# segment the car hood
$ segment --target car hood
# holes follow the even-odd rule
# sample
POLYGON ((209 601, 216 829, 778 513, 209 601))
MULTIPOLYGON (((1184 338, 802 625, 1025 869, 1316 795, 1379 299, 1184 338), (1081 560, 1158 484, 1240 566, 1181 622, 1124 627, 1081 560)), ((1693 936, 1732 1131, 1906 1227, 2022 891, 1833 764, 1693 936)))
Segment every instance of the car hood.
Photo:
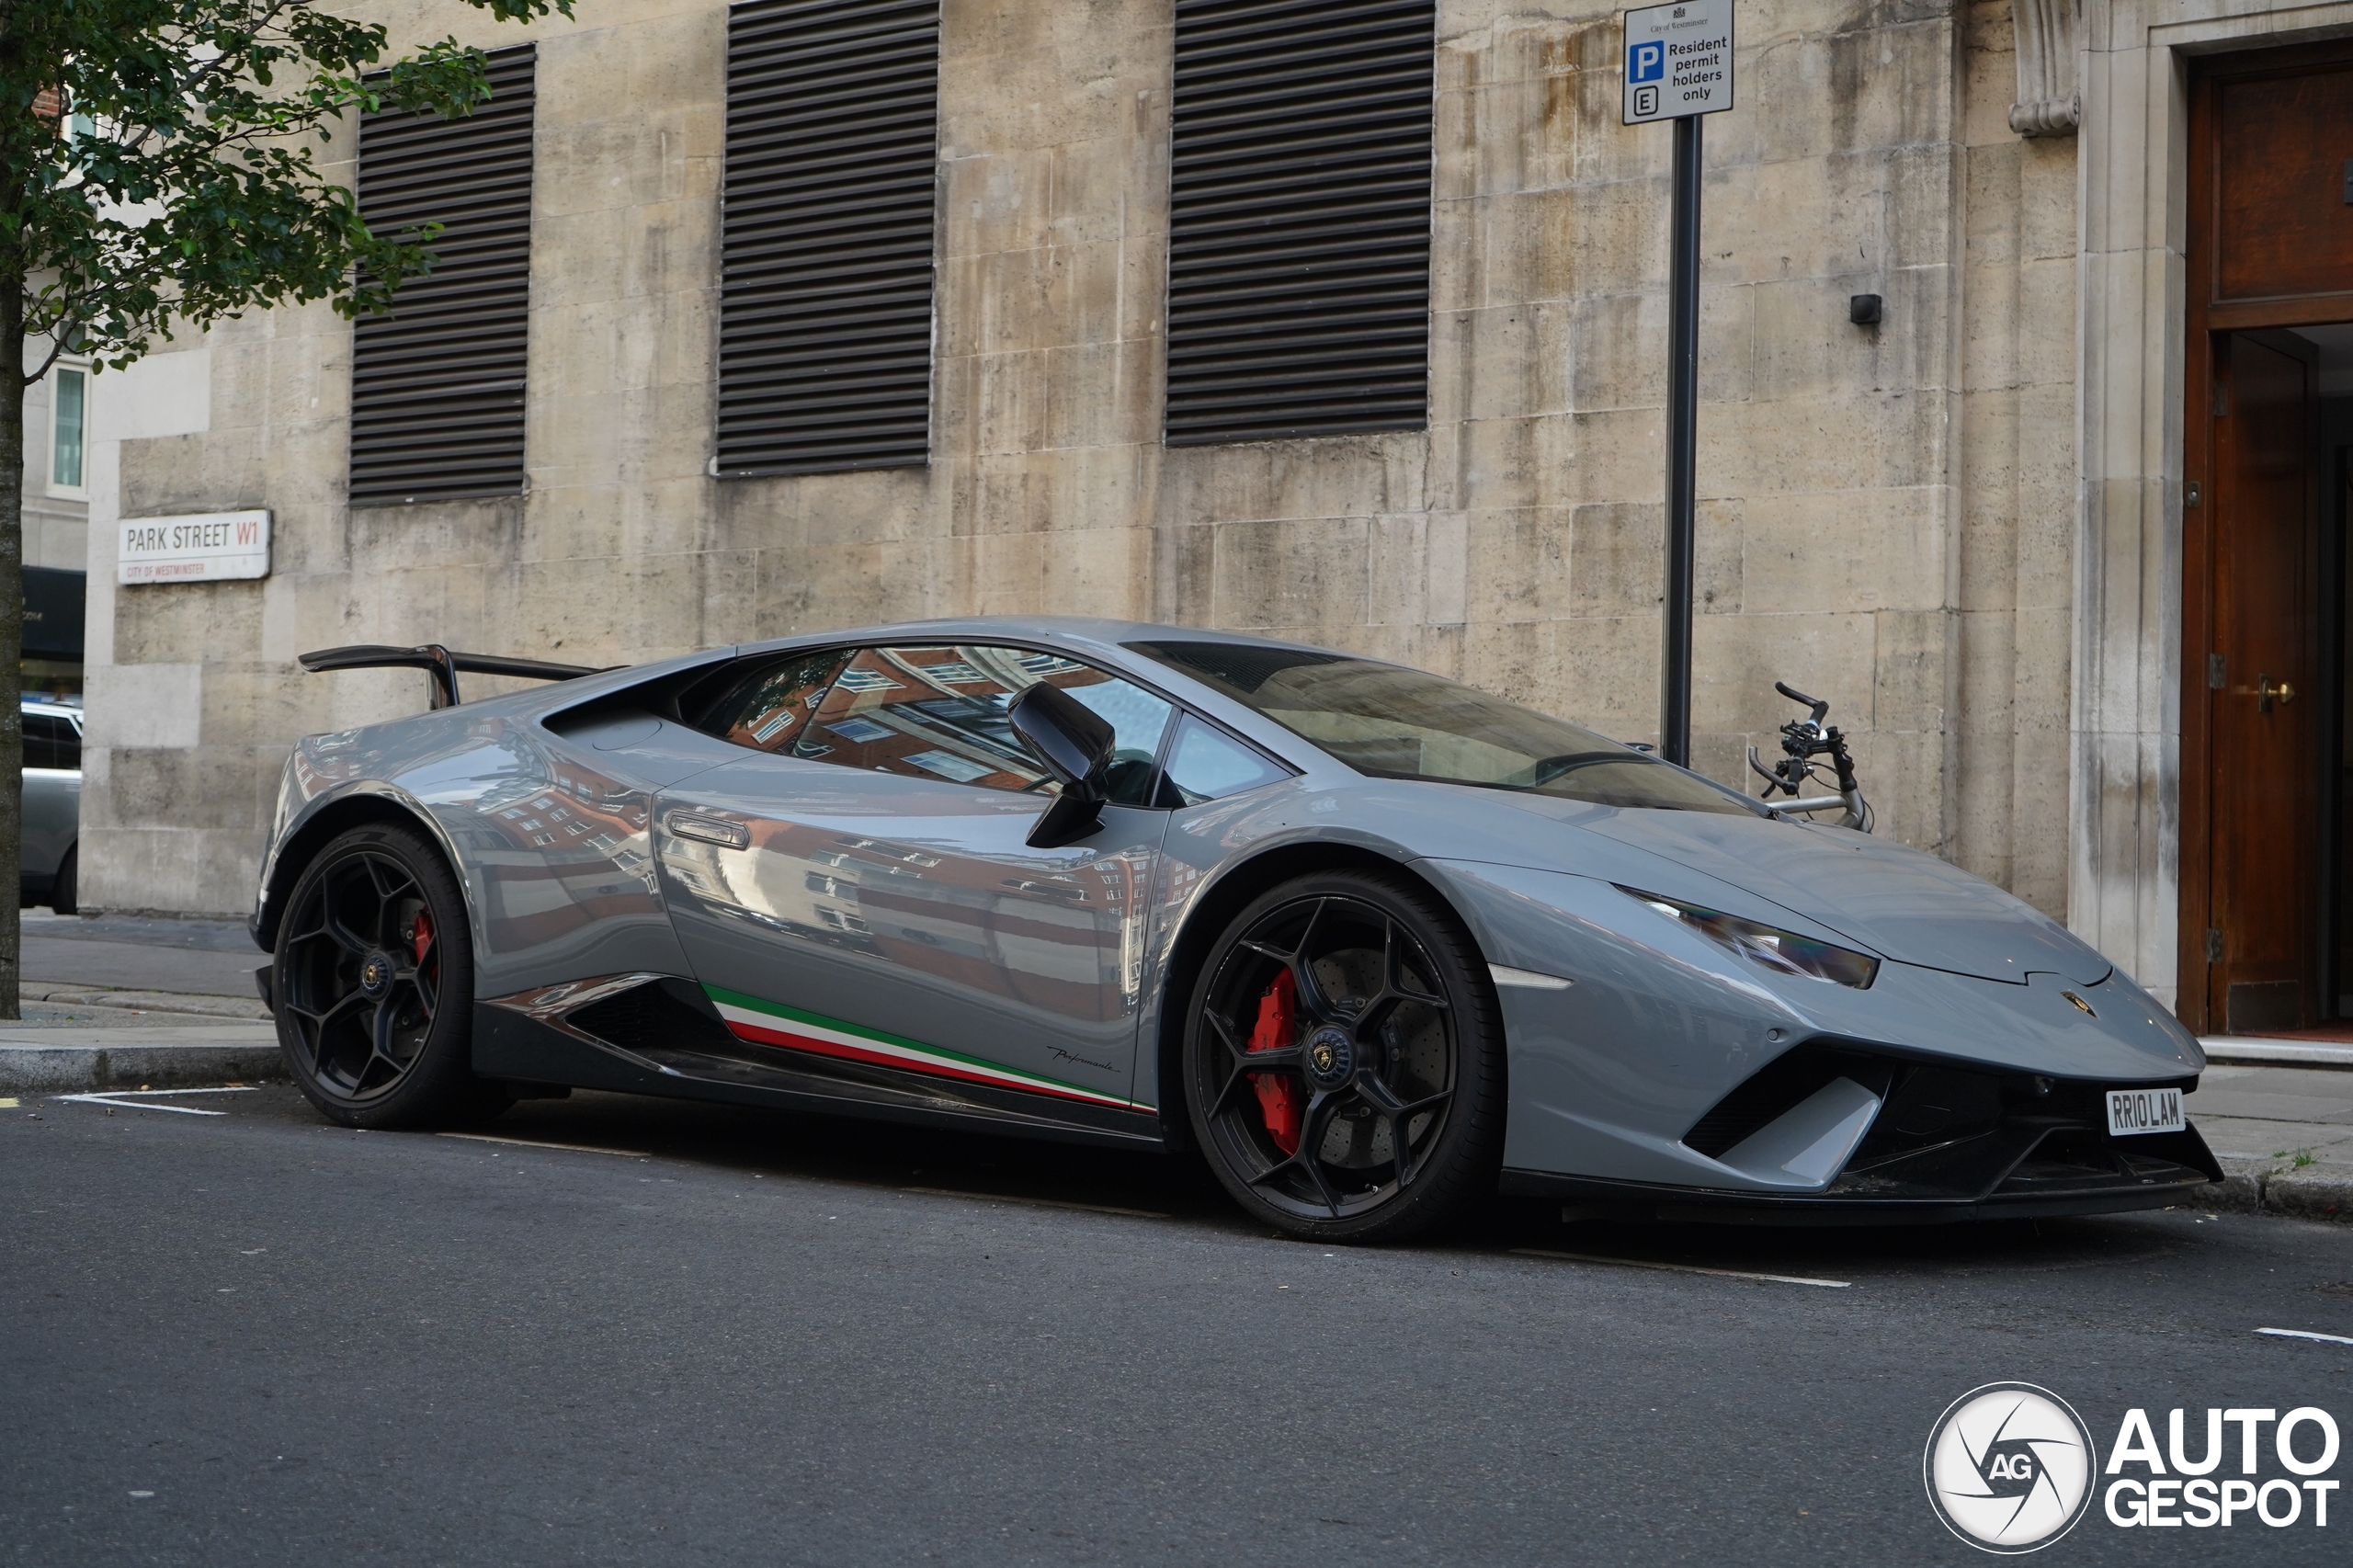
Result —
POLYGON ((1937 858, 1900 844, 1846 830, 1764 818, 1665 810, 1593 810, 1522 795, 1512 804, 1666 859, 1772 902, 1889 959, 1930 969, 2022 984, 2032 972, 2056 973, 2080 984, 2098 983, 2113 971, 2107 959, 2040 912, 1991 884, 1937 858))

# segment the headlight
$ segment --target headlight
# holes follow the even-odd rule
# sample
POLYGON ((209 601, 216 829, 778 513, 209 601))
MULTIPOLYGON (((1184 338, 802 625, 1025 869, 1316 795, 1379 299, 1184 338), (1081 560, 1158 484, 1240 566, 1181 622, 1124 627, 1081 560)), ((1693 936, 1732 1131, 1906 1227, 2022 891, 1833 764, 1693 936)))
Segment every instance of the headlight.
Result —
POLYGON ((1859 989, 1871 985, 1880 960, 1863 953, 1700 906, 1622 886, 1619 890, 1698 931, 1729 949, 1778 972, 1834 983, 1859 989))

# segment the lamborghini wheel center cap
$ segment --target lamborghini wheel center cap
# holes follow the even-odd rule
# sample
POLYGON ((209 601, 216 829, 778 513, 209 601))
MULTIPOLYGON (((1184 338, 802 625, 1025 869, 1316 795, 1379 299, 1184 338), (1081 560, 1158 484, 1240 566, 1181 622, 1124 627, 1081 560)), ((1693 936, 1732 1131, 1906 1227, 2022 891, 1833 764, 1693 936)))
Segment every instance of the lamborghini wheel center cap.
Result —
POLYGON ((1345 1029, 1328 1024, 1313 1031, 1304 1043, 1303 1057, 1306 1074, 1319 1088, 1333 1089, 1344 1085, 1355 1072, 1356 1051, 1353 1040, 1345 1029))
POLYGON ((389 956, 380 951, 369 955, 361 963, 358 979, 359 990, 370 998, 381 997, 389 987, 395 971, 394 964, 389 956))

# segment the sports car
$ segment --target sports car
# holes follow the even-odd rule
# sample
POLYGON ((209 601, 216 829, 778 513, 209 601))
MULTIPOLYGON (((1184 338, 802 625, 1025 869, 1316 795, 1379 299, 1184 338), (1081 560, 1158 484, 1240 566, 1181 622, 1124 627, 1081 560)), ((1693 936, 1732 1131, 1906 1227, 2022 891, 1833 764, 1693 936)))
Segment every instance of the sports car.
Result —
POLYGON ((453 1124, 579 1086, 1200 1154, 1243 1210, 1295 1235, 1394 1241, 1459 1219, 1502 1190, 1592 1213, 1860 1222, 2105 1211, 2167 1204, 2221 1172, 2181 1108, 2204 1063, 2197 1040, 2109 960, 2026 903, 1928 854, 1768 806, 1639 749, 1430 673, 1347 653, 1194 629, 1077 619, 972 619, 808 635, 606 671, 424 648, 357 647, 304 655, 313 670, 409 665, 431 674, 430 710, 301 741, 287 763, 250 930, 272 961, 256 973, 294 1078, 324 1116, 355 1128, 453 1124), (549 683, 461 702, 459 677, 481 672, 549 683))

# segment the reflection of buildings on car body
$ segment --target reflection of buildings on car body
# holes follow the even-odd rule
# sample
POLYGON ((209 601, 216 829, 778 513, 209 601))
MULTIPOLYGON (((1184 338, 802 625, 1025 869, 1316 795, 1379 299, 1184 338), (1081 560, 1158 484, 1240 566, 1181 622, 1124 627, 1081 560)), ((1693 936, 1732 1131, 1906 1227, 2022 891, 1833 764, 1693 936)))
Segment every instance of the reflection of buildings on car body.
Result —
POLYGON ((908 647, 796 660, 783 678, 747 695, 745 713, 726 732, 738 743, 812 759, 827 757, 843 766, 933 777, 990 788, 1035 790, 1047 778, 1013 734, 1005 715, 1009 698, 1032 680, 1083 691, 1109 678, 1050 653, 979 647, 908 647))
MULTIPOLYGON (((423 0, 396 46, 443 34, 502 49, 494 107, 428 135, 339 139, 326 152, 362 205, 445 165, 449 232, 529 232, 507 273, 446 269, 387 323, 291 307, 183 339, 117 379, 90 450, 92 756, 85 896, 105 905, 228 910, 244 903, 287 744, 416 707, 420 676, 300 677, 294 653, 342 642, 421 642, 606 665, 835 627, 965 613, 1093 613, 1263 632, 1423 665, 1628 740, 1650 737, 1656 704, 1667 130, 1621 126, 1616 8, 1503 5, 984 6, 966 0, 631 4, 521 31, 451 0, 423 0), (276 574, 260 582, 115 587, 117 520, 257 506, 272 511, 276 574), (1232 119, 1233 63, 1271 74, 1263 119, 1232 119), (442 309, 474 324, 467 352, 416 349, 442 309)), ((1708 129, 1695 755, 1726 783, 1788 715, 1774 677, 1832 699, 1887 835, 1933 849, 2053 913, 2199 1019, 2306 1020, 2353 993, 2353 892, 2340 872, 2338 693, 2321 633, 2337 613, 2338 449, 2353 443, 2353 222, 2335 147, 2353 144, 2353 0, 2023 0, 1848 14, 1757 0, 1739 17, 1736 106, 1708 129), (2275 798, 2219 783, 2284 779, 2275 798)), ((911 711, 822 738, 912 768, 1003 767, 995 737, 911 711)))
MULTIPOLYGON (((720 913, 921 969, 951 984, 979 987, 1067 1012, 1095 1013, 1112 976, 1124 1007, 1131 1006, 1141 980, 1148 860, 1116 850, 1045 869, 1034 858, 931 853, 920 843, 751 816, 744 850, 663 835, 665 866, 689 890, 720 913)), ((832 771, 877 772, 1031 797, 1055 788, 1013 734, 1006 716, 1011 699, 1030 683, 1052 684, 1111 718, 1124 748, 1114 764, 1115 780, 1150 769, 1171 710, 1167 702, 1086 665, 1045 651, 1009 646, 916 644, 794 654, 715 692, 693 691, 681 699, 701 728, 754 749, 822 767, 803 779, 848 823, 860 814, 856 781, 832 771)))
POLYGON ((666 869, 695 891, 722 895, 714 903, 784 932, 897 962, 918 960, 950 981, 1070 1010, 1083 1001, 1091 1012, 1103 980, 1119 975, 1127 1006, 1132 1006, 1140 979, 1147 904, 1135 859, 1120 854, 1082 859, 1074 869, 1040 874, 1031 866, 972 858, 946 864, 919 846, 771 821, 755 825, 748 854, 665 835, 662 847, 666 869), (926 897, 908 898, 900 884, 926 882, 926 897))
POLYGON ((474 859, 484 869, 488 914, 506 926, 514 941, 549 943, 568 931, 585 929, 608 915, 654 911, 655 892, 642 799, 607 778, 563 768, 550 790, 487 790, 475 805, 481 822, 501 846, 477 849, 474 859))
MULTIPOLYGON (((544 946, 614 915, 660 915, 642 796, 554 751, 553 776, 542 784, 492 783, 472 801, 473 831, 462 855, 482 872, 481 914, 502 928, 501 940, 517 945, 544 946)), ((296 799, 367 774, 381 758, 361 745, 360 732, 320 735, 295 756, 287 786, 296 799)), ((463 739, 487 738, 471 725, 463 739)))

